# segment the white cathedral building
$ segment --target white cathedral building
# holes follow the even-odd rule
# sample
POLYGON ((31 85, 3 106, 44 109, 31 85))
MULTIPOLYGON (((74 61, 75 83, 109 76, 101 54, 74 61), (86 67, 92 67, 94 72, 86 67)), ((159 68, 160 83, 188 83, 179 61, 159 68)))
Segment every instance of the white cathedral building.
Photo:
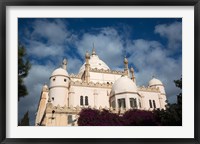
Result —
POLYGON ((133 68, 128 69, 128 62, 127 58, 124 58, 124 71, 120 71, 112 70, 100 59, 93 48, 91 56, 87 51, 85 57, 85 63, 81 67, 77 75, 71 74, 70 76, 67 71, 67 61, 65 58, 63 61, 62 67, 55 69, 52 73, 49 79, 50 85, 48 86, 45 84, 42 89, 37 111, 35 122, 35 126, 72 126, 77 125, 77 120, 79 116, 79 112, 84 108, 89 108, 102 110, 103 109, 109 110, 114 113, 122 114, 126 111, 130 109, 152 110, 157 108, 161 109, 165 109, 166 101, 166 96, 165 89, 163 83, 159 80, 155 78, 150 80, 147 87, 138 87, 136 84, 136 80, 133 68))

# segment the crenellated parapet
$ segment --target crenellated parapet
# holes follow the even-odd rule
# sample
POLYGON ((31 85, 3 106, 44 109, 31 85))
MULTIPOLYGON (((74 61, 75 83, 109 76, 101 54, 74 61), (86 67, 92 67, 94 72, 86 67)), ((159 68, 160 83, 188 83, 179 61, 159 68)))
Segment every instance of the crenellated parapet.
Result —
POLYGON ((82 110, 76 107, 67 107, 66 105, 62 107, 60 105, 54 106, 50 104, 51 105, 47 105, 46 112, 47 113, 66 113, 71 114, 69 113, 74 114, 76 114, 80 112, 82 110))
POLYGON ((82 75, 78 74, 77 75, 72 73, 72 74, 69 75, 70 78, 77 78, 78 79, 82 77, 80 76, 82 75))
POLYGON ((110 69, 104 70, 106 69, 101 69, 93 68, 95 69, 90 69, 90 72, 97 72, 101 73, 114 74, 123 75, 124 73, 124 71, 108 70, 110 69))
POLYGON ((160 94, 160 92, 159 88, 153 87, 147 87, 141 86, 143 87, 138 87, 138 91, 152 92, 159 92, 160 94))
POLYGON ((84 106, 80 106, 72 107, 74 106, 67 107, 66 105, 62 107, 59 105, 55 106, 54 107, 52 103, 49 103, 47 104, 46 113, 53 113, 51 114, 60 113, 75 114, 79 114, 82 109, 84 109, 88 108, 92 109, 101 110, 99 111, 107 110, 113 113, 123 113, 131 109, 115 108, 109 107, 111 108, 109 108, 105 106, 105 107, 100 106, 98 107, 94 106, 94 107, 89 106, 85 107, 84 106))
POLYGON ((97 82, 97 83, 90 81, 89 83, 85 82, 77 81, 71 81, 70 84, 72 86, 79 86, 90 87, 105 88, 112 88, 112 84, 110 83, 101 83, 97 82))

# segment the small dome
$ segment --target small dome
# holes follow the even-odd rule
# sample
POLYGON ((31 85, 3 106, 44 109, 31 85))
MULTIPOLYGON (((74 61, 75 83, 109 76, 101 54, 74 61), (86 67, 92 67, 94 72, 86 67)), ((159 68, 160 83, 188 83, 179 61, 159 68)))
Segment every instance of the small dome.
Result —
POLYGON ((87 52, 86 51, 85 58, 89 59, 90 58, 90 54, 87 52))
POLYGON ((162 85, 164 84, 158 79, 154 78, 149 81, 149 86, 162 85))
POLYGON ((45 84, 44 83, 42 90, 43 91, 48 91, 49 89, 47 85, 45 84))
POLYGON ((51 77, 54 76, 60 75, 69 77, 68 73, 67 72, 67 71, 62 68, 57 68, 59 69, 54 70, 51 76, 51 77))
POLYGON ((124 61, 125 62, 123 63, 128 64, 128 60, 125 56, 124 61))
POLYGON ((137 92, 137 87, 135 83, 129 78, 127 76, 123 76, 121 77, 115 81, 115 82, 112 87, 111 94, 113 93, 115 94, 125 92, 137 92))
MULTIPOLYGON (((98 68, 96 69, 100 69, 109 70, 110 68, 100 59, 99 58, 97 55, 91 55, 89 61, 90 67, 93 69, 98 68)), ((81 67, 79 71, 79 74, 84 72, 85 68, 85 62, 81 67)))

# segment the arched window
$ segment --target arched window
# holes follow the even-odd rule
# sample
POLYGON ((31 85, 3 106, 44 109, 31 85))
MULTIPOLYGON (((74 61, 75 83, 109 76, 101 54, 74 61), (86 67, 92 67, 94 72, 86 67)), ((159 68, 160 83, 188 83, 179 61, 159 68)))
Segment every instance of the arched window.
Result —
POLYGON ((64 83, 65 82, 68 80, 64 79, 64 83))
POLYGON ((83 96, 80 96, 80 104, 82 107, 83 103, 83 96))
POLYGON ((152 104, 151 100, 149 100, 149 104, 150 108, 152 108, 152 104))
POLYGON ((123 107, 121 108, 126 108, 125 98, 120 98, 122 99, 118 99, 118 107, 120 108, 123 107))
POLYGON ((88 103, 88 96, 85 96, 85 104, 87 107, 88 103))
POLYGON ((136 98, 130 98, 130 107, 133 108, 137 108, 137 102, 136 98))
POLYGON ((153 105, 155 109, 156 108, 156 104, 154 99, 153 101, 153 105))

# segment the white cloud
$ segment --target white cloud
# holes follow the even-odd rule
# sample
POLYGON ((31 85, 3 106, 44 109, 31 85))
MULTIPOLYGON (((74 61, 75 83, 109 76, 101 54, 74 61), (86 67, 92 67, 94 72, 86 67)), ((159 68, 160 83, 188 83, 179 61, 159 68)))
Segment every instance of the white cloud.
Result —
POLYGON ((26 34, 30 36, 30 40, 27 40, 28 44, 28 54, 42 60, 42 64, 39 64, 39 60, 31 60, 32 67, 27 78, 24 80, 30 94, 26 97, 21 99, 19 103, 19 118, 21 118, 26 111, 29 110, 31 115, 31 121, 33 125, 34 119, 35 119, 34 114, 37 108, 40 96, 42 85, 46 82, 48 83, 49 78, 53 70, 60 66, 60 65, 64 56, 68 59, 68 64, 67 69, 69 73, 78 73, 79 68, 85 62, 70 54, 69 43, 76 46, 75 50, 83 60, 87 49, 91 53, 93 43, 95 44, 95 48, 98 55, 111 69, 118 70, 123 70, 123 61, 125 48, 128 54, 129 66, 134 65, 137 70, 136 75, 137 84, 142 85, 147 85, 152 76, 154 75, 164 83, 169 100, 174 101, 179 91, 175 86, 173 80, 179 79, 182 73, 182 61, 181 56, 175 59, 173 57, 169 57, 168 53, 179 47, 181 42, 181 24, 177 23, 174 23, 170 25, 157 25, 154 32, 168 39, 168 48, 164 47, 159 41, 150 41, 143 39, 129 40, 131 39, 124 39, 115 28, 111 27, 98 28, 95 33, 84 33, 81 37, 68 30, 66 24, 61 20, 52 21, 40 20, 34 23, 32 32, 28 31, 26 34))
POLYGON ((53 44, 61 44, 68 40, 66 39, 71 36, 69 31, 67 31, 66 25, 62 20, 58 19, 53 21, 45 20, 36 20, 33 24, 33 28, 32 37, 35 39, 40 39, 44 38, 48 43, 53 44))
POLYGON ((107 63, 109 67, 113 68, 119 66, 123 63, 123 44, 121 39, 116 29, 109 27, 105 27, 107 28, 101 28, 99 32, 97 34, 85 33, 81 39, 76 44, 79 54, 84 58, 85 53, 88 49, 89 52, 91 52, 93 43, 95 44, 95 48, 97 53, 100 58, 101 59, 107 63))
POLYGON ((29 41, 29 43, 27 51, 29 55, 32 55, 37 57, 38 58, 45 58, 51 56, 55 57, 56 56, 62 56, 64 53, 64 47, 63 47, 59 45, 50 45, 37 41, 36 41, 32 40, 34 41, 29 41))
POLYGON ((155 28, 155 33, 161 34, 160 35, 160 36, 165 37, 168 39, 168 48, 172 49, 176 49, 180 47, 182 40, 182 23, 180 22, 175 22, 171 24, 165 24, 157 25, 155 28))
POLYGON ((148 81, 153 77, 151 76, 155 76, 162 81, 165 86, 168 98, 171 100, 174 100, 174 98, 170 98, 176 96, 179 92, 179 91, 175 86, 173 80, 179 79, 181 77, 182 73, 182 66, 181 55, 178 59, 178 60, 168 56, 167 50, 158 42, 154 41, 149 41, 142 39, 132 41, 129 45, 128 49, 130 54, 131 54, 129 58, 128 57, 129 63, 130 64, 134 64, 135 68, 138 70, 136 74, 136 79, 139 85, 148 85, 148 81))
POLYGON ((124 41, 119 35, 116 29, 109 27, 99 29, 99 33, 93 34, 95 33, 85 33, 78 43, 76 43, 79 54, 84 58, 85 50, 92 50, 92 43, 94 42, 97 53, 101 59, 109 65, 113 69, 123 69, 123 60, 124 50, 126 47, 126 50, 129 55, 128 59, 129 61, 129 66, 134 65, 138 71, 137 71, 136 75, 137 81, 139 85, 148 85, 148 81, 154 76, 155 76, 163 82, 166 87, 167 93, 172 103, 175 99, 170 97, 175 97, 179 90, 175 86, 173 80, 181 78, 182 72, 182 66, 181 55, 178 60, 168 56, 169 49, 164 47, 160 42, 156 41, 150 41, 142 39, 138 39, 131 41, 124 41))
POLYGON ((52 65, 32 65, 31 70, 30 68, 29 74, 24 80, 26 86, 29 93, 29 95, 25 97, 20 99, 18 106, 19 106, 19 115, 18 119, 20 120, 26 112, 28 109, 29 113, 30 119, 31 120, 31 124, 34 124, 35 116, 35 115, 39 101, 40 97, 41 89, 42 91, 42 86, 46 83, 48 84, 49 77, 54 69, 55 67, 52 65))
POLYGON ((82 66, 83 62, 78 59, 74 58, 70 58, 69 56, 68 60, 67 71, 71 74, 72 73, 77 74, 79 72, 79 68, 82 66))
POLYGON ((41 20, 36 20, 30 25, 31 29, 29 27, 29 31, 26 27, 25 30, 26 39, 24 39, 26 43, 26 45, 29 55, 33 56, 40 59, 50 57, 58 57, 58 56, 62 57, 64 56, 64 52, 69 50, 69 44, 72 44, 77 39, 77 35, 70 32, 71 31, 67 29, 67 26, 66 21, 59 19, 50 20, 44 19, 39 19, 41 20))

